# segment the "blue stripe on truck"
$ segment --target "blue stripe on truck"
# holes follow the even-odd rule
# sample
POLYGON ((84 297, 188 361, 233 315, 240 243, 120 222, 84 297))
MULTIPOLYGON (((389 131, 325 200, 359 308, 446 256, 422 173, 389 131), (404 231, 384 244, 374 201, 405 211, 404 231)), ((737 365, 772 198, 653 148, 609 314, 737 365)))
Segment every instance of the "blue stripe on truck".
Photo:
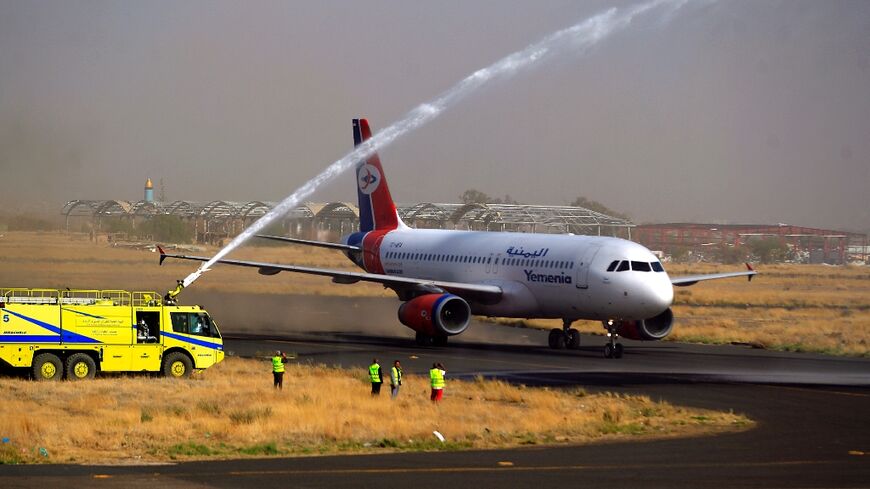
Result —
POLYGON ((172 333, 164 332, 161 331, 160 335, 167 337, 180 341, 217 350, 223 350, 223 345, 218 344, 196 339, 190 337, 172 333))
POLYGON ((59 340, 59 335, 0 335, 0 342, 17 343, 57 343, 59 340))
MULTIPOLYGON (((9 309, 4 309, 4 312, 11 314, 19 318, 48 330, 60 336, 61 342, 80 343, 102 343, 90 337, 63 330, 58 327, 30 317, 25 316, 9 309)), ((56 337, 51 341, 57 341, 56 337)))

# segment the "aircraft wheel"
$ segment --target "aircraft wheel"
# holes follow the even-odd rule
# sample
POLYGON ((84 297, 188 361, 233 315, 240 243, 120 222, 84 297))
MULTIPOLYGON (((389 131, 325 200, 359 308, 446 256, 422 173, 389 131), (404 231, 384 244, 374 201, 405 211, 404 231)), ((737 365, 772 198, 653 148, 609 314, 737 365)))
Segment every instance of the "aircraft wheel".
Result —
POLYGON ((614 353, 614 349, 609 343, 604 346, 604 354, 605 358, 613 358, 614 353))
POLYGON ((32 365, 32 371, 34 379, 41 381, 56 380, 60 380, 63 374, 62 363, 59 357, 50 353, 43 353, 36 356, 32 365))
POLYGON ((67 359, 66 366, 66 378, 69 380, 81 380, 94 378, 97 369, 94 361, 92 357, 84 353, 77 353, 72 355, 67 359))
POLYGON ((573 328, 567 329, 567 345, 568 349, 576 350, 580 348, 580 335, 579 331, 573 328))
POLYGON ((563 344, 564 342, 564 332, 560 329, 555 328, 550 331, 548 339, 548 343, 550 348, 555 349, 559 349, 559 338, 563 338, 563 344))
POLYGON ((624 351, 623 345, 620 343, 616 343, 613 350, 613 357, 616 358, 621 358, 623 354, 623 349, 624 351))
POLYGON ((446 346, 448 342, 448 337, 446 336, 434 336, 432 339, 432 343, 436 346, 446 346))

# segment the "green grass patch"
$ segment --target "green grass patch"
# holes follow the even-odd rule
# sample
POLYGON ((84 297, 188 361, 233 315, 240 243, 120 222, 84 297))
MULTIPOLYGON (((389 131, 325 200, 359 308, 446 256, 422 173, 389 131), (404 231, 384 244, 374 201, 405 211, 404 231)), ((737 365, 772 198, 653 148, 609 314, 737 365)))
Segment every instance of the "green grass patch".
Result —
POLYGON ((177 444, 168 448, 167 453, 173 459, 179 456, 208 456, 216 454, 217 452, 207 446, 191 442, 177 444))
POLYGON ((239 453, 252 456, 261 455, 267 456, 272 455, 278 455, 280 452, 275 442, 269 442, 271 443, 258 444, 247 447, 239 448, 239 453))
POLYGON ((0 465, 12 465, 24 463, 25 461, 19 449, 18 449, 10 443, 5 443, 0 446, 0 465))

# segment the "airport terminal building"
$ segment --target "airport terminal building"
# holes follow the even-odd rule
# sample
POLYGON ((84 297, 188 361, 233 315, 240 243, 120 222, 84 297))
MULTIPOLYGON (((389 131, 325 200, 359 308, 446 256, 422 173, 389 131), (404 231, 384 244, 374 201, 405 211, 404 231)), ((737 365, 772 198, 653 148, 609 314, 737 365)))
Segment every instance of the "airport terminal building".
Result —
MULTIPOLYGON (((674 223, 637 225, 628 220, 599 213, 583 207, 476 203, 418 203, 398 206, 398 211, 403 220, 412 227, 488 231, 504 231, 611 236, 637 241, 666 258, 674 256, 700 261, 717 261, 730 250, 760 240, 775 240, 789 249, 789 260, 796 262, 842 264, 853 262, 869 263, 870 251, 867 234, 788 225, 674 223)), ((221 200, 208 202, 181 201, 167 202, 156 201, 146 188, 145 199, 135 202, 119 200, 70 200, 61 210, 68 231, 85 228, 105 233, 105 223, 110 220, 127 220, 133 225, 156 216, 175 216, 193 227, 195 242, 218 244, 237 234, 275 206, 275 202, 259 201, 234 202, 221 200)), ((355 204, 348 202, 313 203, 307 202, 290 211, 271 231, 301 238, 334 241, 343 235, 357 230, 359 211, 355 204)))

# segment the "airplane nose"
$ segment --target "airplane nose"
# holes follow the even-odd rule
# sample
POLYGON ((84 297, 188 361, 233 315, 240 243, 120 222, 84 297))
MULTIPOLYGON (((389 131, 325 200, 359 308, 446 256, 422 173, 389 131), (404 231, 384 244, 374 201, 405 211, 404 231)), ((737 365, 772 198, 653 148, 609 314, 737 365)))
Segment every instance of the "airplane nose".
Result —
POLYGON ((660 282, 658 281, 649 285, 646 291, 644 299, 645 305, 655 314, 661 313, 672 305, 674 292, 669 279, 660 282))

